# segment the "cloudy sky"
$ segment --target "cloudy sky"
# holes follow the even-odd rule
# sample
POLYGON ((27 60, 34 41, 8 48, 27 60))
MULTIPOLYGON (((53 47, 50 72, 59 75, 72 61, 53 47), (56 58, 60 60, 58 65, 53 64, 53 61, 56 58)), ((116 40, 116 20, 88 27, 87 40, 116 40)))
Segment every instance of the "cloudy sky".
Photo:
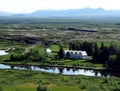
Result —
POLYGON ((14 12, 17 13, 28 13, 33 12, 37 10, 60 10, 65 9, 63 10, 70 9, 79 9, 87 7, 94 8, 104 8, 106 10, 120 10, 120 0, 0 0, 0 11, 14 12))

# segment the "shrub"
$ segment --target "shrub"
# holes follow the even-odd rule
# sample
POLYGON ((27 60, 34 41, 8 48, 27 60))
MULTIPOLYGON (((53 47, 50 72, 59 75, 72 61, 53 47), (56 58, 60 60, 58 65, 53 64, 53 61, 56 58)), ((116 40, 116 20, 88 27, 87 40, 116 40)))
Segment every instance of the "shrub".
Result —
POLYGON ((2 91, 2 88, 0 86, 0 91, 2 91))
POLYGON ((101 91, 99 87, 93 86, 89 86, 86 91, 101 91))
POLYGON ((48 91, 47 88, 48 87, 38 86, 37 89, 37 91, 48 91))
POLYGON ((83 83, 81 83, 80 86, 81 89, 86 89, 86 85, 83 83))
POLYGON ((109 82, 108 78, 107 80, 106 78, 103 82, 103 83, 108 84, 109 82))
POLYGON ((120 91, 120 88, 114 88, 116 89, 112 89, 111 91, 120 91))

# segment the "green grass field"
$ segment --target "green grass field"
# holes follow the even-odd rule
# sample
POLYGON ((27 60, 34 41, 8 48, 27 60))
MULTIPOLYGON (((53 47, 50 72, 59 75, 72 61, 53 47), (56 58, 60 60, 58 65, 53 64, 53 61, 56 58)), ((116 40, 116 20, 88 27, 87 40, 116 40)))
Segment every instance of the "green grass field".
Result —
POLYGON ((119 91, 120 89, 120 78, 114 77, 109 78, 103 77, 91 77, 75 75, 73 76, 69 76, 58 74, 59 75, 48 73, 40 72, 36 71, 22 70, 9 70, 5 69, 7 70, 0 70, 0 87, 2 90, 3 91, 36 91, 38 85, 41 85, 47 87, 48 90, 51 91, 119 91))

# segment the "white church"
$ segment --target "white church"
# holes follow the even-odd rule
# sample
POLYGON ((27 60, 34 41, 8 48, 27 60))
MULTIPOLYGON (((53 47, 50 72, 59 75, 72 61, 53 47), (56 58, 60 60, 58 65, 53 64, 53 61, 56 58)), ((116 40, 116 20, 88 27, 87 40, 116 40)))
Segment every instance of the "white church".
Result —
POLYGON ((85 52, 87 51, 83 51, 71 50, 64 50, 64 56, 65 58, 78 59, 87 59, 88 57, 87 53, 85 52))

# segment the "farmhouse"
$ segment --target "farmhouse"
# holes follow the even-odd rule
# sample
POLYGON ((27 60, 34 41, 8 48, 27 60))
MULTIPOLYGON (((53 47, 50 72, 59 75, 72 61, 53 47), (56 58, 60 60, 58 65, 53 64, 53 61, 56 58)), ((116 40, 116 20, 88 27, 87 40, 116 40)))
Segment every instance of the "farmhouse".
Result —
POLYGON ((87 51, 82 51, 70 50, 65 50, 64 52, 64 56, 65 58, 78 59, 86 59, 88 56, 86 52, 87 51))

